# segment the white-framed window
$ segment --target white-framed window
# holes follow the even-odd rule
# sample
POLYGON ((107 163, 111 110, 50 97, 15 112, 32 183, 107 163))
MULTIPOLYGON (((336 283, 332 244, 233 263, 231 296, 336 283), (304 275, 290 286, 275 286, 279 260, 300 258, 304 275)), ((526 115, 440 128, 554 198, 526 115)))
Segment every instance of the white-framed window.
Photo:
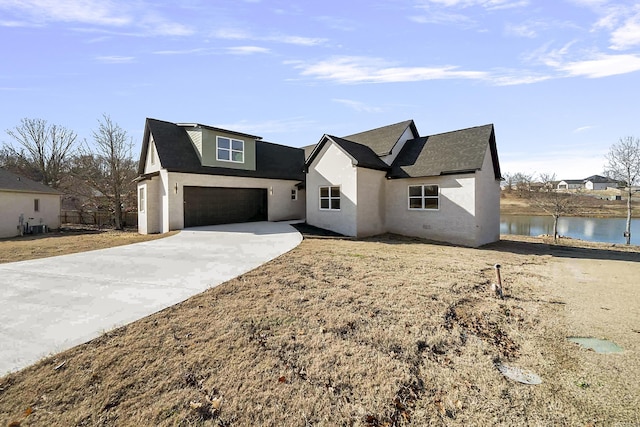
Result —
POLYGON ((340 186, 320 186, 319 189, 319 202, 320 210, 340 210, 340 186))
POLYGON ((145 187, 140 187, 139 190, 139 195, 138 199, 139 203, 139 212, 145 212, 145 187))
POLYGON ((218 136, 216 139, 216 159, 220 161, 226 161, 238 163, 244 163, 244 141, 225 137, 218 136))
POLYGON ((298 190, 296 189, 292 189, 291 192, 291 200, 297 200, 298 198, 298 190))
POLYGON ((39 210, 39 199, 34 199, 34 212, 39 212, 40 208, 39 210))
POLYGON ((408 186, 408 210, 439 210, 439 186, 431 184, 432 185, 412 185, 408 186))

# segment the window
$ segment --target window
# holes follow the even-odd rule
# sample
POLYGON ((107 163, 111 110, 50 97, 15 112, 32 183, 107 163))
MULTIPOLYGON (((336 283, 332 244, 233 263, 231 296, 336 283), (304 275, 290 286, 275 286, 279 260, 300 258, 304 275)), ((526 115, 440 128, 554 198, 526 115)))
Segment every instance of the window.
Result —
POLYGON ((155 144, 152 142, 150 146, 150 161, 151 165, 155 165, 155 144))
POLYGON ((143 187, 139 188, 139 210, 140 212, 144 212, 145 210, 145 189, 146 188, 143 187))
POLYGON ((39 212, 39 199, 34 199, 34 212, 39 212))
POLYGON ((217 137, 217 160, 224 161, 234 162, 239 163, 244 163, 244 141, 223 137, 217 137))
POLYGON ((292 189, 291 192, 291 200, 297 200, 297 189, 292 189))
POLYGON ((320 206, 320 210, 340 210, 340 186, 324 186, 319 188, 320 206))
POLYGON ((439 189, 438 185, 416 185, 408 187, 408 208, 411 210, 439 210, 439 189))

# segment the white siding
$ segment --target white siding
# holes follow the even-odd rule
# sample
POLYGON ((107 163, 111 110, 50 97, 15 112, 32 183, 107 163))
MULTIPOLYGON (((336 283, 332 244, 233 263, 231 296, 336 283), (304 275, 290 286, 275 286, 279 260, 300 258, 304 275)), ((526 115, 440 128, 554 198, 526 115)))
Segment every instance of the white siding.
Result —
POLYGON ((19 192, 0 190, 0 238, 5 237, 11 237, 19 235, 19 218, 21 214, 24 216, 24 224, 28 223, 31 225, 45 225, 50 229, 58 229, 60 226, 60 195, 52 194, 19 192), (39 199, 39 212, 34 211, 34 199, 39 199))
POLYGON ((405 131, 399 140, 396 144, 392 149, 391 154, 380 158, 387 164, 391 165, 407 141, 415 138, 410 126, 405 130, 405 131))
POLYGON ((198 128, 187 128, 186 130, 188 135, 197 151, 200 160, 202 160, 203 152, 202 133, 202 129, 198 128))
POLYGON ((324 146, 310 167, 307 176, 307 199, 306 208, 307 224, 334 231, 349 236, 356 236, 358 232, 357 225, 357 179, 356 169, 351 158, 340 147, 329 141, 324 146), (341 207, 340 211, 319 210, 319 190, 320 186, 341 186, 341 207))
POLYGON ((150 138, 146 158, 144 172, 147 173, 151 173, 159 171, 161 167, 154 141, 152 136, 150 138))
POLYGON ((474 246, 479 246, 500 240, 500 182, 495 177, 490 149, 487 148, 482 168, 476 175, 476 240, 474 246))
POLYGON ((357 198, 358 202, 357 209, 357 237, 364 237, 385 233, 385 199, 386 173, 382 171, 363 168, 357 168, 357 198))
POLYGON ((475 175, 471 174, 433 177, 388 180, 386 191, 386 215, 387 231, 398 234, 418 237, 468 246, 475 246, 475 175), (432 185, 439 185, 440 198, 438 210, 408 210, 408 185, 432 185))

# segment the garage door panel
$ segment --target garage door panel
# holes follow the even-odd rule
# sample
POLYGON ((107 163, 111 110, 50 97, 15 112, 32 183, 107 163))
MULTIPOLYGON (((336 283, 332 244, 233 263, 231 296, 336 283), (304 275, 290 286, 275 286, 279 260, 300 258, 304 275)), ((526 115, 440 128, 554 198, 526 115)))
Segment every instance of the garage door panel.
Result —
POLYGON ((185 227, 244 222, 267 221, 267 190, 255 188, 194 187, 186 186, 184 190, 184 217, 185 227))

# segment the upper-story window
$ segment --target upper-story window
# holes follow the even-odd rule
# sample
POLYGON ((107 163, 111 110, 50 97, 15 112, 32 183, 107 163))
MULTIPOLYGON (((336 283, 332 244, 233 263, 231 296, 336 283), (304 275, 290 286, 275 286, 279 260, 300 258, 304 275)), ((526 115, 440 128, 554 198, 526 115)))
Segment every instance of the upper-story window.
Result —
POLYGON ((244 141, 230 138, 222 137, 218 136, 216 141, 217 145, 217 152, 216 159, 220 161, 226 161, 240 163, 244 163, 244 141))

